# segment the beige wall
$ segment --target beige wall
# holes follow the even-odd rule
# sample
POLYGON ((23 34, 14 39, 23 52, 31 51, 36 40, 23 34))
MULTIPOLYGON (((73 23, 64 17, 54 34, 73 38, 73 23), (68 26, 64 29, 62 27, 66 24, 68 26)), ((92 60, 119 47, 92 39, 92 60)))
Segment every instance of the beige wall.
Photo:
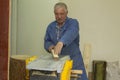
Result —
MULTIPOLYGON (((38 55, 42 53, 46 53, 43 47, 43 40, 46 28, 49 22, 50 22, 55 19, 54 18, 53 10, 53 6, 56 2, 61 1, 65 2, 68 5, 69 13, 68 15, 73 18, 77 18, 80 24, 80 41, 81 39, 80 46, 82 53, 83 51, 83 47, 85 43, 90 43, 92 46, 92 52, 91 61, 96 59, 99 60, 104 60, 111 61, 120 60, 120 36, 119 37, 120 31, 120 4, 119 6, 120 0, 46 0, 18 0, 17 5, 17 13, 16 40, 16 53, 19 54, 27 54, 38 55)), ((12 49, 14 53, 15 51, 15 50, 13 46, 12 49)), ((13 36, 12 41, 14 42, 13 36)), ((13 26, 14 28, 12 29, 15 29, 15 26, 13 26)))
POLYGON ((17 7, 17 12, 16 9, 13 9, 12 14, 13 12, 12 17, 17 19, 12 19, 12 23, 14 23, 10 26, 12 27, 11 42, 12 42, 11 45, 11 54, 21 54, 36 55, 40 55, 42 53, 46 53, 45 49, 44 51, 43 43, 45 31, 48 24, 49 23, 54 20, 53 7, 56 2, 58 2, 58 0, 46 0, 48 1, 44 0, 15 0, 18 2, 15 4, 14 0, 12 0, 13 6, 14 4, 13 8, 17 7), (14 16, 17 15, 17 17, 14 16))
POLYGON ((91 61, 94 60, 101 60, 114 61, 119 60, 120 62, 120 34, 119 36, 120 32, 120 0, 60 0, 68 4, 69 8, 69 16, 72 17, 77 18, 79 20, 80 24, 80 36, 81 43, 80 41, 81 47, 80 45, 82 53, 83 51, 83 47, 85 43, 90 43, 92 47, 92 52, 91 61))

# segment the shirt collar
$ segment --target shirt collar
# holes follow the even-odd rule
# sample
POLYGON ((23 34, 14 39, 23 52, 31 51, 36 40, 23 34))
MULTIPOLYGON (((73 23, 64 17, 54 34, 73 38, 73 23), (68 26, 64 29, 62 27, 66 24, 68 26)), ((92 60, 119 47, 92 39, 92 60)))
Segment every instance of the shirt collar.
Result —
POLYGON ((66 29, 65 25, 69 18, 70 17, 66 17, 66 19, 62 27, 59 28, 57 25, 57 20, 56 23, 56 28, 61 30, 65 30, 66 29))

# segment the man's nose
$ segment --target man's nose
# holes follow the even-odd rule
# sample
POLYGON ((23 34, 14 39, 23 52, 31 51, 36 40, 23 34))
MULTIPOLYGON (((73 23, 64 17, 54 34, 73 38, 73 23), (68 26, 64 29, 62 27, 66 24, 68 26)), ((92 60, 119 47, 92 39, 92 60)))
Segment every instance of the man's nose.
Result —
POLYGON ((61 15, 58 15, 58 18, 61 18, 61 15))

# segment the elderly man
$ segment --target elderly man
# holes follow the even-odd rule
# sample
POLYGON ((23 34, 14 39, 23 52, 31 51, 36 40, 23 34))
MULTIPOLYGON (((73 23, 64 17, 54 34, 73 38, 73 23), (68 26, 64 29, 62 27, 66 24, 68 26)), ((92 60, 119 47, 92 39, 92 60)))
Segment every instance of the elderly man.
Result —
POLYGON ((50 23, 47 28, 45 37, 44 41, 44 45, 45 49, 49 52, 53 49, 55 54, 62 55, 69 55, 70 57, 73 61, 73 69, 76 70, 83 70, 83 74, 82 74, 80 79, 77 80, 88 80, 87 78, 85 69, 81 53, 79 47, 79 24, 77 20, 75 19, 74 19, 67 17, 68 12, 67 7, 65 3, 59 2, 60 3, 56 3, 54 7, 54 11, 55 17, 56 20, 50 23))

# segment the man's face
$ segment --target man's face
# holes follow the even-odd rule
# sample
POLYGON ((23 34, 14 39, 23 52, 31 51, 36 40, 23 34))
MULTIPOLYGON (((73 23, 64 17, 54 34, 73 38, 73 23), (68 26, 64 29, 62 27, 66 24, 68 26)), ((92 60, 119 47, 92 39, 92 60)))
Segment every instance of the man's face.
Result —
POLYGON ((67 11, 65 11, 65 9, 61 7, 56 9, 55 10, 54 12, 56 20, 58 23, 59 24, 63 24, 67 16, 67 11))

